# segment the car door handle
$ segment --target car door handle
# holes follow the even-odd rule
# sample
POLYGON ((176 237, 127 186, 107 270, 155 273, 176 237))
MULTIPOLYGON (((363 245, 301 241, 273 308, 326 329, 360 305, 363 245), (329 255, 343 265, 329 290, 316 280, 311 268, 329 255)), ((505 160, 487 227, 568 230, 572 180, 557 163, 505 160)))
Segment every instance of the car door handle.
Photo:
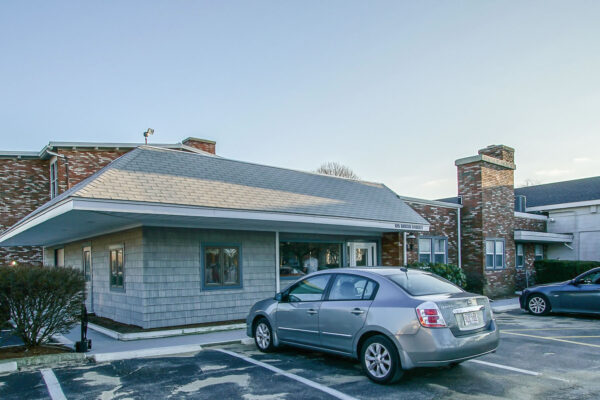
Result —
POLYGON ((311 314, 316 314, 319 312, 313 309, 310 309, 306 311, 308 312, 306 313, 311 314))
POLYGON ((356 315, 364 314, 364 311, 358 308, 356 308, 351 311, 351 313, 352 313, 356 315))

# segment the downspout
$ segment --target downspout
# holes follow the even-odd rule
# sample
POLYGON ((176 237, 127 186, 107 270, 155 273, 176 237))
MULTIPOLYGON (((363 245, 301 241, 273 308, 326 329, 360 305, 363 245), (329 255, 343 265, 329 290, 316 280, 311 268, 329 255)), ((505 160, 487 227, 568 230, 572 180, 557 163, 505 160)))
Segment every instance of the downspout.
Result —
POLYGON ((458 267, 462 269, 461 254, 461 219, 460 215, 461 213, 461 209, 457 207, 457 240, 458 260, 458 267))
POLYGON ((276 289, 276 293, 280 293, 280 274, 279 265, 280 261, 279 240, 279 231, 276 231, 275 234, 275 267, 276 289))
POLYGON ((406 245, 407 237, 407 233, 405 230, 403 233, 403 265, 406 266, 407 264, 407 243, 406 245))

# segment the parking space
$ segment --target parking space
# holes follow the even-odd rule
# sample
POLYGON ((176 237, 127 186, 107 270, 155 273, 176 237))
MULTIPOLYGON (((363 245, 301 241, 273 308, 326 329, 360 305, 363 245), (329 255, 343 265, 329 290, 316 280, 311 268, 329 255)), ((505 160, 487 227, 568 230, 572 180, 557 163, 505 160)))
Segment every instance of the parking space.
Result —
MULTIPOLYGON (((271 354, 260 353, 253 346, 235 345, 206 349, 198 353, 184 356, 131 360, 75 367, 55 368, 53 371, 66 399, 117 398, 231 398, 264 400, 271 399, 352 399, 395 399, 401 396, 414 399, 432 399, 436 398, 463 399, 505 398, 518 399, 538 398, 553 399, 596 399, 600 390, 600 319, 566 316, 535 317, 516 311, 497 315, 502 331, 502 341, 497 353, 450 368, 416 369, 408 372, 397 385, 383 386, 373 384, 362 373, 358 361, 319 353, 286 348, 271 354)), ((0 399, 49 398, 43 379, 38 371, 0 377, 0 399)))

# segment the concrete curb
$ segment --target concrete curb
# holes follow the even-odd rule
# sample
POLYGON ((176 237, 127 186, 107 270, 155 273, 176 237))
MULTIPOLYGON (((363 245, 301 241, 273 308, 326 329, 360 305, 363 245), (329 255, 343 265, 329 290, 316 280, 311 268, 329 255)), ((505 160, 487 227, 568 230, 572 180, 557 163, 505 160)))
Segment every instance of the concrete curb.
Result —
POLYGON ((52 366, 59 363, 84 361, 86 358, 85 354, 81 353, 62 353, 58 354, 52 354, 28 357, 19 358, 6 360, 0 364, 0 372, 11 372, 26 367, 35 367, 52 366))
POLYGON ((132 333, 120 333, 115 331, 92 323, 88 323, 88 328, 117 340, 123 341, 127 341, 147 339, 162 338, 176 336, 195 334, 199 334, 243 329, 247 328, 245 323, 238 324, 222 325, 206 327, 190 328, 173 329, 157 331, 153 331, 132 333))
POLYGON ((87 355, 86 357, 92 359, 96 362, 102 362, 122 360, 161 356, 167 356, 191 353, 202 351, 202 346, 195 344, 188 345, 172 346, 127 351, 108 353, 103 353, 87 355))
POLYGON ((503 312, 520 309, 520 305, 518 304, 514 304, 510 305, 500 306, 494 307, 492 306, 493 313, 494 312, 503 312))
POLYGON ((7 361, 9 362, 4 362, 0 363, 0 373, 4 373, 17 371, 18 367, 17 363, 14 361, 7 361))

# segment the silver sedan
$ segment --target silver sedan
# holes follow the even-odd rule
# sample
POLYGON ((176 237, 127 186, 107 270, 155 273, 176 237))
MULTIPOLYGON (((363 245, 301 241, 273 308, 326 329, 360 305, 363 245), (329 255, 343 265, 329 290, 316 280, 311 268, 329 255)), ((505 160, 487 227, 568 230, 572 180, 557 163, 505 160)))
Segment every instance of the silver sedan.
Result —
POLYGON ((247 318, 247 335, 254 338, 259 351, 270 352, 282 344, 358 358, 366 375, 376 383, 391 383, 399 380, 405 370, 417 367, 451 365, 495 351, 499 343, 499 332, 487 297, 467 292, 436 275, 414 269, 390 268, 377 268, 325 270, 307 275, 273 298, 262 300, 252 307, 247 318))

